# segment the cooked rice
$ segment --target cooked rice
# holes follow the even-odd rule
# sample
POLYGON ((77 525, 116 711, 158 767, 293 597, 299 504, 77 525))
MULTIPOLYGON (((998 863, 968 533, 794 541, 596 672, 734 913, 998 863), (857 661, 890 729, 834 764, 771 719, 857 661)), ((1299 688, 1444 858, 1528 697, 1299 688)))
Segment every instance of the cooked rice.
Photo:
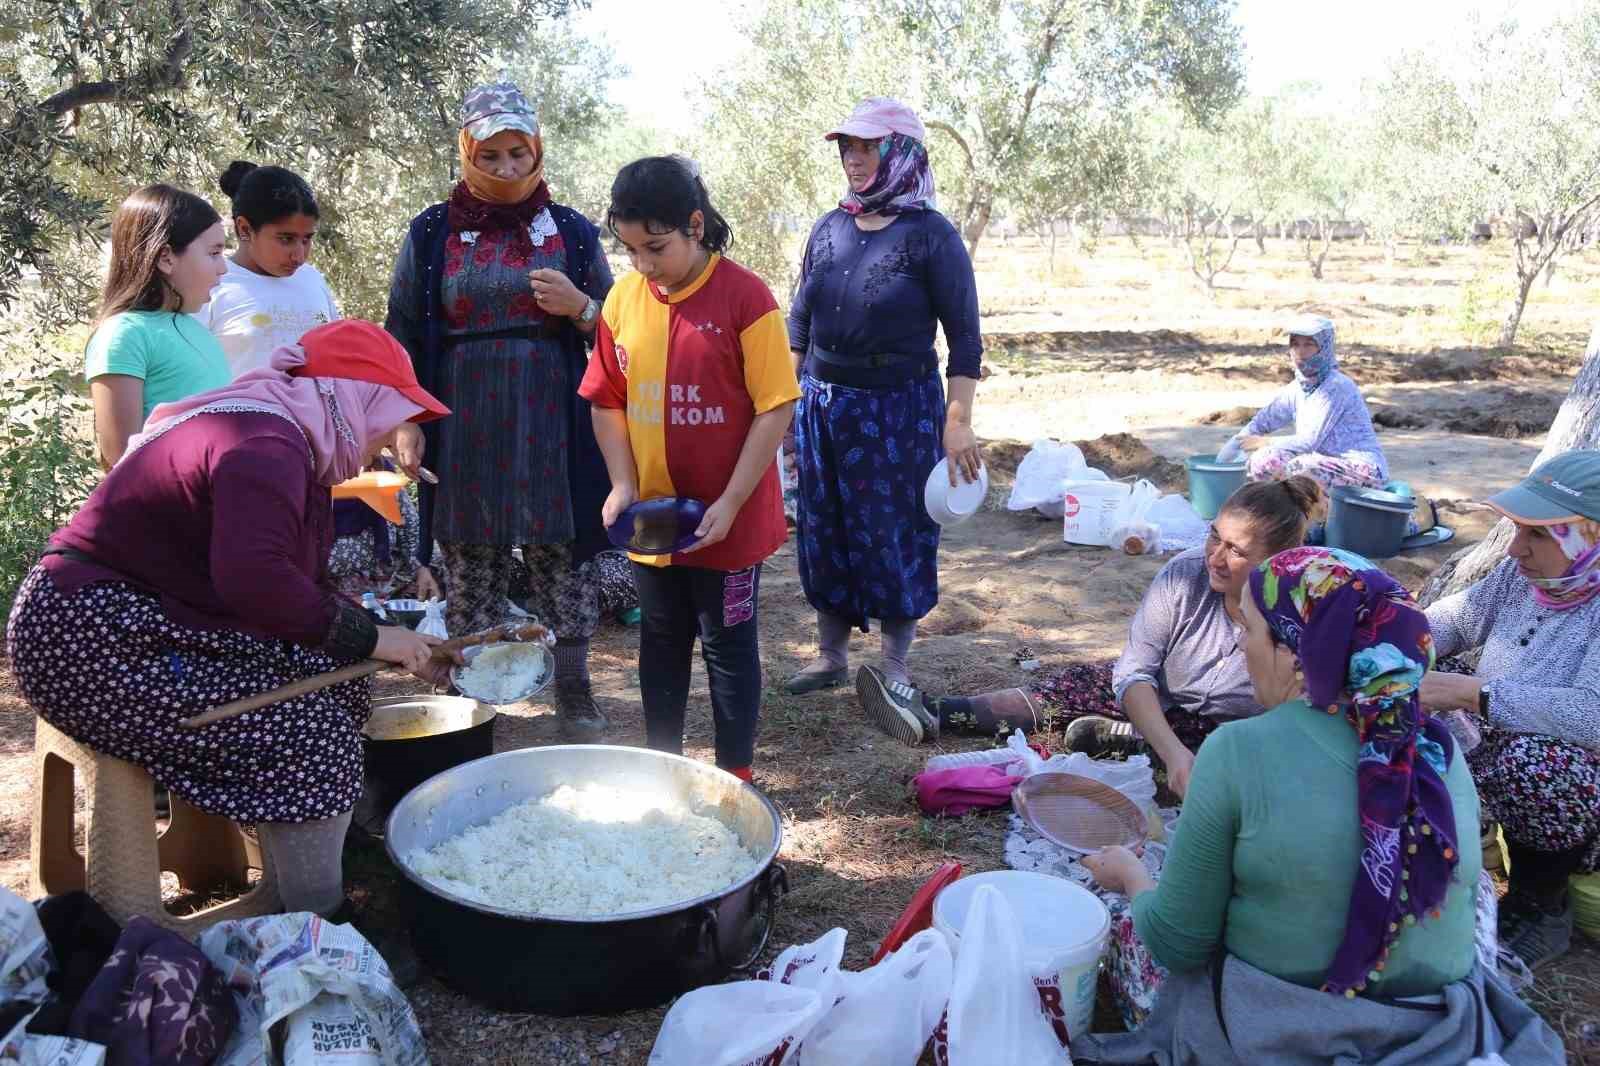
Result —
POLYGON ((513 702, 525 697, 543 681, 545 672, 549 669, 549 659, 543 648, 536 644, 503 643, 489 646, 476 655, 460 673, 457 683, 459 690, 475 699, 497 704, 513 702))
POLYGON ((599 916, 652 909, 726 889, 755 870, 758 860, 723 822, 662 801, 659 796, 600 785, 562 786, 546 797, 513 806, 490 820, 428 850, 411 851, 405 861, 417 874, 452 894, 507 910, 551 916, 599 916))

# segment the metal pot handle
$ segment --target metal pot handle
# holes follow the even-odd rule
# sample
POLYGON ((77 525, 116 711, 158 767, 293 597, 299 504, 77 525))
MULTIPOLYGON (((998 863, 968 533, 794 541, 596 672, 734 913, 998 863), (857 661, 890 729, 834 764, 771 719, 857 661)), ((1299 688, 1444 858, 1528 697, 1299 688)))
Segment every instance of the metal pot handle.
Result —
POLYGON ((696 936, 697 949, 703 950, 703 946, 709 938, 712 955, 719 970, 747 970, 757 962, 766 947, 774 922, 777 899, 790 891, 786 870, 781 863, 774 863, 764 873, 756 886, 756 906, 760 906, 764 896, 765 916, 757 942, 748 958, 743 962, 730 966, 725 962, 721 951, 718 920, 715 910, 707 903, 699 907, 699 924, 696 936))

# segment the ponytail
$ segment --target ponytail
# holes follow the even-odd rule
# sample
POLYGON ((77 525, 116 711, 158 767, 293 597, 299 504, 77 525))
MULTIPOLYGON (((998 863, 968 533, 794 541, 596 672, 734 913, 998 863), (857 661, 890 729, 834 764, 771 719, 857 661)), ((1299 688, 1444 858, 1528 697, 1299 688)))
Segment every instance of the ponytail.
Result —
POLYGON ((652 233, 680 232, 693 238, 692 217, 697 210, 703 217, 703 228, 698 240, 708 252, 722 253, 731 245, 733 237, 730 225, 711 203, 708 191, 695 163, 683 156, 658 156, 639 159, 623 167, 613 182, 610 206, 606 218, 607 229, 615 236, 617 222, 639 223, 652 233))

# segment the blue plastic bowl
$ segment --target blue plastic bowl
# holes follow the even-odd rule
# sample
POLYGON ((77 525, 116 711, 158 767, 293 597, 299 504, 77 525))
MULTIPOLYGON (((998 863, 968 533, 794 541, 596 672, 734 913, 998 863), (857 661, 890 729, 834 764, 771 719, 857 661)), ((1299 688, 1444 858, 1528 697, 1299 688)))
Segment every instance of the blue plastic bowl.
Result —
POLYGON ((700 539, 695 535, 706 511, 706 504, 696 499, 680 497, 659 497, 638 502, 626 509, 607 530, 608 539, 615 547, 642 554, 669 554, 685 550, 700 539))

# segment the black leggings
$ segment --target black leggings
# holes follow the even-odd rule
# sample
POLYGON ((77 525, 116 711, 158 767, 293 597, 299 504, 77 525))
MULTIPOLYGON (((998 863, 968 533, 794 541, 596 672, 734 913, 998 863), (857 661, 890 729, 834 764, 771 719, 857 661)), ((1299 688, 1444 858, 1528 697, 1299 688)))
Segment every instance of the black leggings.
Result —
POLYGON ((641 614, 639 671, 648 747, 681 755, 694 641, 698 635, 708 676, 713 717, 716 764, 727 770, 751 766, 762 690, 762 679, 757 632, 757 600, 760 566, 732 572, 681 566, 658 567, 633 564, 641 614))

